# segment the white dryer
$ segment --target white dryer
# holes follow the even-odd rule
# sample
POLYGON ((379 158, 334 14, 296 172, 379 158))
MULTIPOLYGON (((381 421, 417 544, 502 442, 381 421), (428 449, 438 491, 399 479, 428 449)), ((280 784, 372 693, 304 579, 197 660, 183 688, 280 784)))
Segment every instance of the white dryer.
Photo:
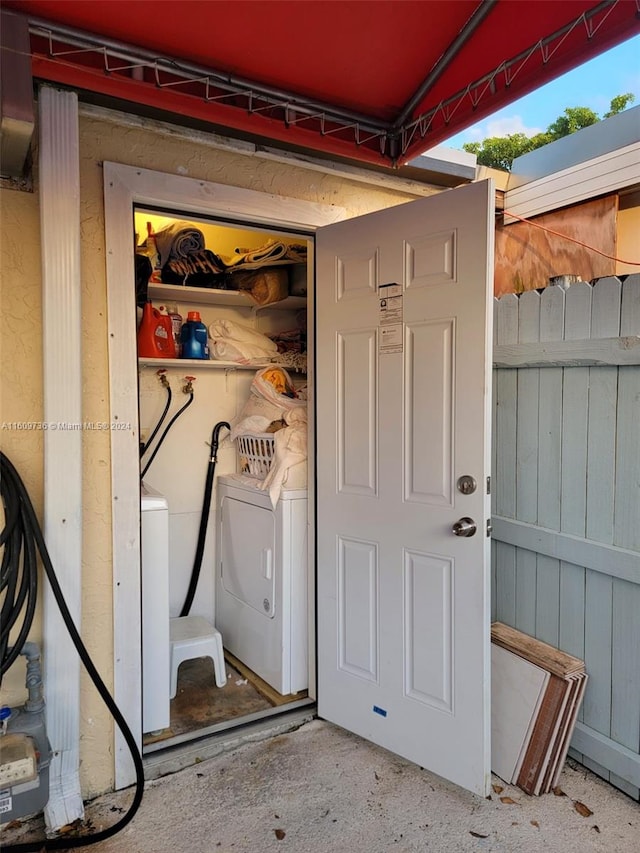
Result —
POLYGON ((251 479, 241 475, 219 477, 217 484, 216 626, 223 636, 226 649, 281 694, 288 695, 308 688, 307 632, 307 489, 283 490, 274 510, 268 492, 260 490, 251 479))

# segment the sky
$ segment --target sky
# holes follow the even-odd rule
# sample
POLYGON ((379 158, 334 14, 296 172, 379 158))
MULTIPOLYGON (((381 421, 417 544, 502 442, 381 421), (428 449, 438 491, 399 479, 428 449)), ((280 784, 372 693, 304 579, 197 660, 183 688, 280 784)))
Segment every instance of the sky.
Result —
POLYGON ((503 136, 521 132, 531 136, 546 129, 568 107, 581 106, 590 108, 600 116, 610 108, 610 101, 614 96, 631 92, 636 96, 632 106, 640 105, 640 35, 604 53, 502 109, 478 123, 442 142, 443 146, 461 150, 463 143, 479 141, 492 136, 503 136))

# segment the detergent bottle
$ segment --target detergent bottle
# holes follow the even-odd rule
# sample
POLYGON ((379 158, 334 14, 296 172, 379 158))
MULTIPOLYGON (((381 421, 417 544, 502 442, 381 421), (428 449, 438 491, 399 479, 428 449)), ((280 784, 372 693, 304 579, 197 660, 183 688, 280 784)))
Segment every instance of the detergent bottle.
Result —
POLYGON ((183 324, 180 335, 181 357, 188 359, 209 359, 208 333, 205 325, 201 320, 199 311, 190 311, 187 315, 187 321, 183 324))
POLYGON ((152 303, 148 300, 143 309, 143 314, 137 336, 138 356, 144 358, 176 358, 176 351, 171 318, 166 314, 153 307, 152 303))
POLYGON ((181 353, 181 349, 180 336, 183 323, 183 319, 178 310, 177 304, 173 303, 166 305, 166 311, 172 322, 172 327, 176 350, 176 357, 180 357, 181 353))

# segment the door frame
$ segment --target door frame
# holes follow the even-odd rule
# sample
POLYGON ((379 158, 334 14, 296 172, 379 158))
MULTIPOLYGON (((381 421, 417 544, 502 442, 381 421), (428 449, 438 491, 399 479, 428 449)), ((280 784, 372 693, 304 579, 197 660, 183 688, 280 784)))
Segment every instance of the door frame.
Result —
MULTIPOLYGON (((137 352, 134 318, 135 314, 133 215, 134 205, 164 207, 193 216, 229 218, 280 230, 301 229, 313 233, 317 228, 347 218, 343 208, 290 198, 104 161, 104 189, 110 402, 110 422, 128 425, 111 431, 111 523, 112 527, 114 699, 124 716, 140 749, 142 745, 141 594, 139 459, 137 352)), ((127 787, 135 783, 135 769, 125 740, 116 726, 113 741, 115 789, 127 787)), ((315 497, 313 489, 309 489, 309 579, 315 578, 315 497)), ((310 696, 315 685, 315 627, 310 632, 310 696)), ((313 352, 313 300, 310 300, 309 351, 313 352)), ((309 614, 315 616, 314 583, 310 583, 309 614)), ((313 436, 313 399, 311 395, 309 410, 309 430, 313 436)))

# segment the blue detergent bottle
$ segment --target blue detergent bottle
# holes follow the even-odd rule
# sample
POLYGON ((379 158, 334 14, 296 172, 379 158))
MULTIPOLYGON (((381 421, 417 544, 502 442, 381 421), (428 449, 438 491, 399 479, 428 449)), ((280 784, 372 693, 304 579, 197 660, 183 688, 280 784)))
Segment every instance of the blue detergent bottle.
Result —
POLYGON ((190 311, 187 316, 187 320, 183 325, 180 332, 181 354, 181 358, 190 359, 209 359, 208 333, 205 325, 201 320, 199 311, 190 311))

